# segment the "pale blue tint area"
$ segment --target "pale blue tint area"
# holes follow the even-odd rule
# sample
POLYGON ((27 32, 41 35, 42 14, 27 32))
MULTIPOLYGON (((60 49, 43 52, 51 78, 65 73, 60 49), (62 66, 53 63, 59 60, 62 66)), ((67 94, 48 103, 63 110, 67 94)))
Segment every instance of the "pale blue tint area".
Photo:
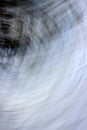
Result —
POLYGON ((68 1, 60 0, 32 0, 33 4, 32 2, 27 0, 27 1, 23 3, 17 8, 10 8, 6 11, 13 11, 16 15, 16 20, 12 19, 10 29, 10 34, 14 37, 20 34, 17 27, 19 21, 23 22, 22 23, 22 28, 21 35, 20 39, 22 39, 20 43, 26 44, 26 42, 29 43, 30 38, 30 43, 27 48, 26 52, 24 54, 20 51, 10 58, 6 57, 0 57, 0 130, 87 130, 87 8, 87 0, 66 0, 68 1))

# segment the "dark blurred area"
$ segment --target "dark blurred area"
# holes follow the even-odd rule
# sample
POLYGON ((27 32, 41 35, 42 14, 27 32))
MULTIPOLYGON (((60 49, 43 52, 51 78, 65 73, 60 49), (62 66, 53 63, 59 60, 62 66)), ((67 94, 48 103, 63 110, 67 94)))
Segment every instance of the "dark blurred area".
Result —
POLYGON ((22 47, 21 47, 20 42, 20 35, 21 35, 20 33, 22 32, 21 27, 21 23, 18 17, 19 12, 18 10, 19 6, 26 2, 26 0, 1 0, 0 3, 0 56, 4 56, 4 54, 7 56, 11 56, 16 54, 18 52, 19 48, 23 48, 22 49, 22 51, 24 50, 24 46, 22 47))

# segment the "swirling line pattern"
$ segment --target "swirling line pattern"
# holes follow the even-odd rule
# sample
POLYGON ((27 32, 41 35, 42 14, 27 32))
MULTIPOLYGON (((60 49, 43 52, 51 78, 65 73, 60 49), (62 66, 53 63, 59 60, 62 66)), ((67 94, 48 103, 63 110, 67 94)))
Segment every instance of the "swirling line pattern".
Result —
POLYGON ((87 15, 86 17, 87 9, 86 10, 87 0, 82 1, 80 0, 42 0, 1 0, 0 13, 0 130, 82 130, 86 130, 87 124, 87 79, 87 41, 87 23, 87 15))

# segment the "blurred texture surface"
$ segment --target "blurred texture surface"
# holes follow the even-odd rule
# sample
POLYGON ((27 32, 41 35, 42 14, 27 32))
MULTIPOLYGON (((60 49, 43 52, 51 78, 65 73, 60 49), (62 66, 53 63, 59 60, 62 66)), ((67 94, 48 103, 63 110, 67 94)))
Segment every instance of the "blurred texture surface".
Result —
POLYGON ((86 130, 87 126, 87 71, 87 20, 87 0, 49 0, 1 0, 0 9, 0 130, 86 130))

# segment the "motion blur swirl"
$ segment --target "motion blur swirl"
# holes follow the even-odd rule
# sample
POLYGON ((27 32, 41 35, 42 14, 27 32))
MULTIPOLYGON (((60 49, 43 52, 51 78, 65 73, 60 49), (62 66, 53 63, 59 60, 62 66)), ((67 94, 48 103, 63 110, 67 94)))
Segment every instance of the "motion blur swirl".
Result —
POLYGON ((76 0, 38 0, 1 0, 0 10, 0 130, 82 130, 86 130, 87 126, 87 102, 86 104, 87 96, 87 58, 87 14, 87 0, 82 1, 80 0, 76 1, 76 0))

